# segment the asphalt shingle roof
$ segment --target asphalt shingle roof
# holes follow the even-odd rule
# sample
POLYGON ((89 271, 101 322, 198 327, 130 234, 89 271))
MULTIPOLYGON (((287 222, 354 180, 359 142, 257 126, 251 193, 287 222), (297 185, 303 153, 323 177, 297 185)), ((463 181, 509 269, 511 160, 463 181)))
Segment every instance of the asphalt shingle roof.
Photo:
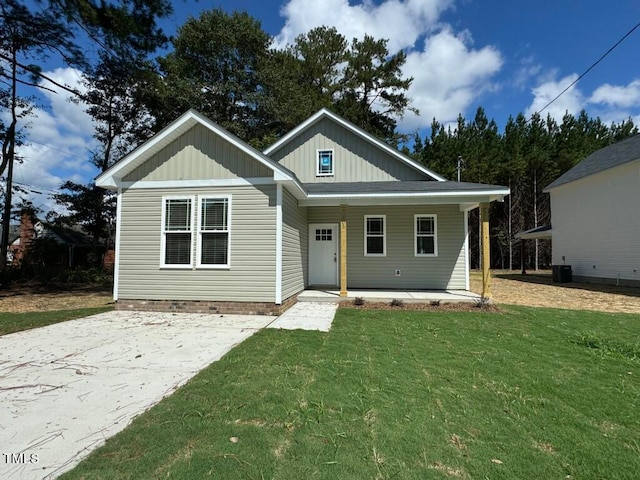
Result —
POLYGON ((545 188, 547 190, 600 172, 635 160, 640 159, 640 134, 638 134, 603 148, 593 153, 565 173, 545 188))
POLYGON ((422 192, 429 193, 462 191, 467 192, 471 191, 481 193, 485 191, 504 190, 508 187, 500 186, 465 182, 445 181, 380 181, 378 182, 347 182, 305 183, 304 187, 309 194, 356 194, 379 193, 411 193, 422 192))

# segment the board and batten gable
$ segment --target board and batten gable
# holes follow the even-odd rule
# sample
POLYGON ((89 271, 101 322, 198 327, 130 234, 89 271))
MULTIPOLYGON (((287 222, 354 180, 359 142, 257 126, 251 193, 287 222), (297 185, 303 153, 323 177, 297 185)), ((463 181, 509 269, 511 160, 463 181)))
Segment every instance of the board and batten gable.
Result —
POLYGON ((284 188, 283 197, 282 258, 282 296, 284 300, 302 291, 307 284, 308 272, 308 221, 307 208, 298 206, 296 198, 284 188))
MULTIPOLYGON (((460 211, 458 205, 409 205, 405 206, 373 206, 359 207, 351 206, 347 208, 347 284, 350 289, 366 288, 385 289, 459 289, 463 291, 466 287, 465 244, 464 212, 460 211), (437 247, 438 255, 434 257, 416 257, 414 253, 414 215, 437 215, 437 247), (386 256, 364 256, 364 221, 365 215, 386 215, 386 256), (396 277, 396 270, 400 270, 400 275, 396 277)), ((308 220, 310 224, 319 223, 339 223, 341 218, 340 207, 308 207, 308 220)))
POLYGON ((325 182, 407 181, 416 180, 433 180, 427 176, 358 136, 344 127, 324 117, 277 150, 268 156, 293 172, 302 183, 325 182), (319 150, 333 150, 334 174, 329 176, 317 176, 317 156, 319 150))
POLYGON ((640 159, 639 159, 550 189, 553 237, 552 260, 555 265, 571 265, 573 275, 579 277, 590 277, 596 279, 608 279, 614 282, 632 281, 634 286, 640 279, 640 159))
MULTIPOLYGON (((121 196, 119 288, 119 299, 140 300, 179 300, 247 302, 273 302, 275 297, 276 185, 188 188, 130 189, 123 191, 121 196), (161 240, 163 196, 195 196, 196 203, 199 196, 227 196, 231 198, 230 256, 228 269, 182 268, 161 268, 161 240)), ((192 247, 195 251, 196 233, 192 237, 192 247)))
POLYGON ((123 178, 123 182, 152 181, 200 180, 208 179, 265 178, 273 178, 273 172, 266 166, 258 162, 249 155, 201 124, 197 124, 183 134, 164 148, 152 156, 141 165, 123 178))

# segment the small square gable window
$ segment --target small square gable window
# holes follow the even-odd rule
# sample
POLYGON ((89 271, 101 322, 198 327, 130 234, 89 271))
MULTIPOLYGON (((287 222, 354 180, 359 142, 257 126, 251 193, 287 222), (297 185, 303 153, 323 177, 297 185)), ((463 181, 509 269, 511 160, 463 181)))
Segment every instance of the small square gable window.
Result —
POLYGON ((334 165, 333 150, 318 150, 317 159, 317 176, 330 176, 334 175, 334 165))

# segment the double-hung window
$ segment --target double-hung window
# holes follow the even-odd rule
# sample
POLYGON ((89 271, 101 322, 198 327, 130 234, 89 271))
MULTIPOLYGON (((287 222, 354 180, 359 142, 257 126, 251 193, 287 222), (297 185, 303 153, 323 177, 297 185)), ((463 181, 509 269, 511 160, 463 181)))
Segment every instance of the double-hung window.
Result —
POLYGON ((418 214, 414 216, 414 236, 415 240, 414 245, 414 255, 417 257, 430 257, 437 256, 437 215, 428 215, 418 214))
POLYGON ((364 243, 364 256, 386 256, 386 215, 366 215, 365 218, 364 230, 365 234, 364 243))
POLYGON ((317 167, 316 176, 334 176, 334 154, 333 150, 317 150, 317 167))
POLYGON ((230 197, 201 197, 199 203, 198 238, 198 256, 197 265, 200 267, 221 268, 225 268, 229 267, 230 227, 230 197))
POLYGON ((189 197, 173 197, 164 199, 163 212, 162 247, 162 266, 169 267, 187 267, 191 265, 192 261, 191 257, 192 247, 192 218, 193 198, 189 197))

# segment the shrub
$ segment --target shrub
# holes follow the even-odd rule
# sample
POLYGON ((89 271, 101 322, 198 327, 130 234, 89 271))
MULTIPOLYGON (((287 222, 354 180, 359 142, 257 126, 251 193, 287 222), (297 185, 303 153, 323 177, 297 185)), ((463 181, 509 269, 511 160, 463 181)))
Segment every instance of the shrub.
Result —
POLYGON ((353 305, 357 306, 361 306, 365 304, 365 300, 361 297, 356 297, 353 301, 353 305))
POLYGON ((404 304, 403 300, 393 298, 390 304, 390 305, 394 307, 400 307, 404 306, 404 304))

